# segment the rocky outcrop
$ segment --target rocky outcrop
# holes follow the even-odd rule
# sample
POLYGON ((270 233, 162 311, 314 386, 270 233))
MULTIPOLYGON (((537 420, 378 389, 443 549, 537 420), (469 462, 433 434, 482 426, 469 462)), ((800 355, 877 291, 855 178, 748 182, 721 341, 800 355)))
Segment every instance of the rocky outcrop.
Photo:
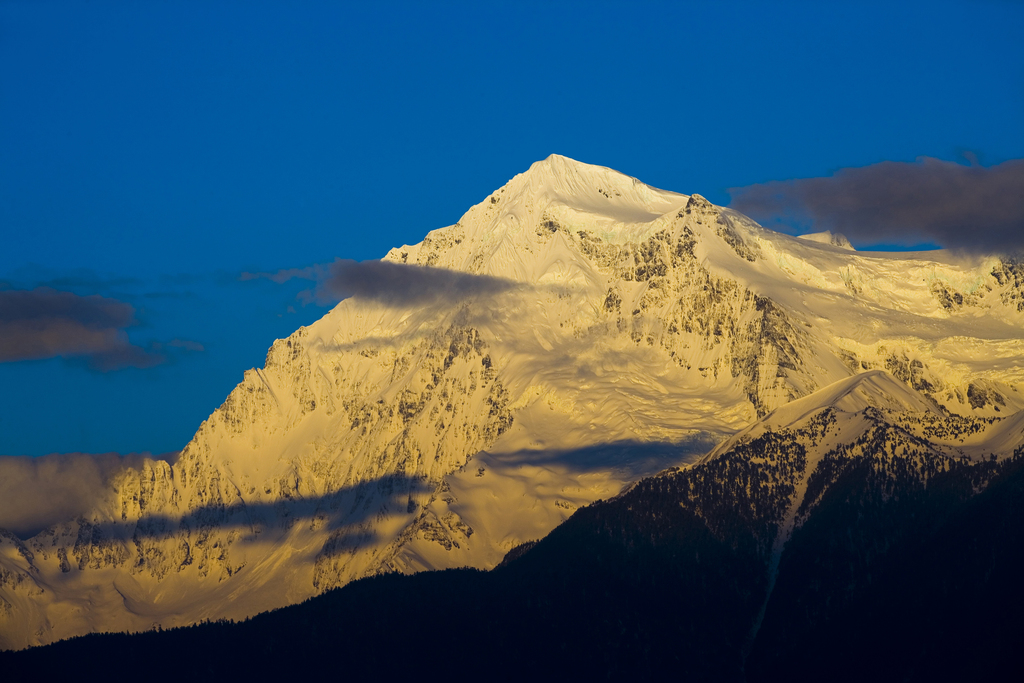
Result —
MULTIPOLYGON (((173 462, 153 461, 126 467, 110 480, 89 512, 50 527, 28 539, 0 536, 0 645, 19 647, 98 629, 134 629, 250 614, 294 602, 368 574, 467 564, 492 567, 508 549, 543 535, 574 511, 660 468, 691 458, 679 444, 701 432, 700 444, 720 439, 825 386, 870 369, 882 369, 965 422, 949 426, 968 448, 973 421, 1009 415, 1024 407, 1024 395, 1017 391, 1024 352, 1020 269, 1012 261, 971 265, 859 255, 832 240, 792 240, 702 198, 661 191, 613 171, 552 156, 469 210, 458 223, 391 251, 385 259, 389 275, 414 274, 417 291, 381 279, 310 326, 272 344, 263 368, 251 369, 173 462), (626 442, 677 448, 675 459, 653 459, 641 449, 586 450, 626 442), (523 525, 512 529, 496 500, 522 502, 523 525), (949 350, 974 344, 969 364, 949 350), (507 466, 486 469, 471 462, 484 456, 507 466), (544 492, 522 484, 544 475, 544 492)), ((787 499, 806 470, 799 448, 765 435, 757 447, 706 469, 733 483, 749 475, 743 457, 774 473, 766 487, 787 499)), ((783 525, 782 512, 758 497, 757 518, 783 525)), ((836 467, 850 459, 837 451, 836 467)), ((706 477, 693 486, 715 487, 706 477)))

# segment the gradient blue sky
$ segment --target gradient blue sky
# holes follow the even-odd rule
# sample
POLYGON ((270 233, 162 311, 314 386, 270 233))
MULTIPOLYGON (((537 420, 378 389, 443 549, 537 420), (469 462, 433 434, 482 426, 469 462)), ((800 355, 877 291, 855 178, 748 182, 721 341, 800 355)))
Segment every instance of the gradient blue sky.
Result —
POLYGON ((0 363, 0 454, 178 450, 250 367, 261 365, 271 341, 319 318, 327 309, 295 299, 306 283, 238 279, 243 271, 270 271, 344 259, 381 258, 391 246, 418 242, 428 230, 454 223, 466 209, 530 165, 554 152, 621 170, 650 184, 728 204, 730 187, 828 175, 838 169, 927 156, 954 161, 973 153, 986 167, 1024 156, 1024 4, 1007 2, 941 3, 429 3, 81 2, 4 0, 0 13, 0 289, 29 290, 43 285, 83 296, 97 294, 131 304, 137 323, 127 331, 132 343, 163 355, 164 364, 101 372, 81 360, 56 358, 0 363))

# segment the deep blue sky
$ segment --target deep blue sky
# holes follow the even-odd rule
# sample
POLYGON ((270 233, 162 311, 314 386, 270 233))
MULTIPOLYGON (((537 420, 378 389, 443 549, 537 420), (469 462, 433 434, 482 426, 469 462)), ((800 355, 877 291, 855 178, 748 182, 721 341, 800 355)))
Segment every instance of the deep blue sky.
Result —
POLYGON ((0 363, 0 453, 177 451, 249 368, 261 364, 269 344, 327 310, 295 301, 302 282, 239 281, 241 271, 303 267, 340 258, 378 259, 392 246, 419 241, 428 230, 454 223, 466 209, 534 162, 554 152, 617 169, 657 186, 729 203, 728 187, 827 175, 838 169, 929 156, 951 161, 973 152, 985 166, 1024 156, 1024 4, 1007 2, 943 3, 429 3, 83 2, 4 1, 0 7, 0 285, 10 290, 46 286, 80 295, 100 294, 132 305, 138 324, 127 330, 133 345, 159 349, 168 363, 101 372, 82 361, 57 358, 0 363))

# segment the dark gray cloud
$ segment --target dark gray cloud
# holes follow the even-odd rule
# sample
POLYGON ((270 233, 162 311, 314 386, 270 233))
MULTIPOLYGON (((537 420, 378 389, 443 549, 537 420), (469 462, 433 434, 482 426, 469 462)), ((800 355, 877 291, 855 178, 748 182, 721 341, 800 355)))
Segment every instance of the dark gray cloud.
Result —
POLYGON ((59 357, 84 359, 91 368, 104 372, 129 367, 150 367, 166 361, 163 355, 131 344, 124 329, 135 324, 134 307, 121 301, 96 295, 86 296, 42 287, 30 290, 0 290, 0 362, 8 362, 59 357))
POLYGON ((393 306, 453 303, 472 297, 498 294, 517 287, 518 283, 506 279, 439 268, 382 261, 359 262, 339 259, 331 263, 296 269, 281 270, 274 273, 243 273, 241 279, 267 278, 280 284, 296 278, 317 282, 316 288, 303 293, 302 298, 322 304, 333 302, 350 297, 373 300, 393 306))
POLYGON ((173 462, 178 453, 153 456, 147 453, 121 456, 115 453, 97 454, 69 453, 38 457, 18 456, 0 456, 0 526, 26 539, 53 524, 68 520, 87 512, 94 506, 114 476, 128 467, 140 468, 148 460, 158 459, 173 462))
POLYGON ((338 260, 330 265, 328 277, 319 284, 325 292, 337 299, 351 296, 373 300, 395 305, 424 304, 441 301, 454 302, 473 297, 498 294, 516 287, 515 281, 494 277, 438 268, 381 261, 358 262, 338 260))
POLYGON ((1024 159, 1011 160, 994 166, 966 165, 923 157, 914 162, 884 162, 864 167, 842 169, 829 177, 778 181, 731 189, 732 207, 764 223, 810 224, 815 231, 830 230, 843 233, 856 244, 864 245, 881 243, 913 245, 931 241, 947 248, 980 253, 1006 253, 1024 250, 1024 159))

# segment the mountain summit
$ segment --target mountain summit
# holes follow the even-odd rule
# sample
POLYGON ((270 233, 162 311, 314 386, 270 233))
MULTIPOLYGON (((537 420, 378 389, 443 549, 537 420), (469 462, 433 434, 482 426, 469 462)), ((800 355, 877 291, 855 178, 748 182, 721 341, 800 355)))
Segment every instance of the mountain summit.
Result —
MULTIPOLYGON (((295 602, 367 575, 461 566, 492 568, 519 544, 542 537, 580 508, 669 468, 686 468, 721 442, 744 444, 777 427, 797 428, 828 407, 846 440, 875 424, 944 426, 951 420, 968 432, 934 447, 937 454, 980 458, 1013 452, 1020 420, 1004 420, 1024 407, 1024 266, 995 258, 968 260, 947 253, 891 254, 855 252, 838 237, 801 239, 770 232, 735 211, 713 205, 701 196, 661 191, 615 171, 552 155, 469 209, 459 222, 385 255, 370 295, 358 294, 271 347, 263 368, 250 370, 172 464, 157 460, 119 473, 87 514, 23 539, 7 532, 0 535, 0 646, 17 649, 95 630, 141 629, 244 616, 295 602), (433 296, 410 296, 409 281, 433 296)), ((798 497, 803 483, 787 483, 798 497)))

